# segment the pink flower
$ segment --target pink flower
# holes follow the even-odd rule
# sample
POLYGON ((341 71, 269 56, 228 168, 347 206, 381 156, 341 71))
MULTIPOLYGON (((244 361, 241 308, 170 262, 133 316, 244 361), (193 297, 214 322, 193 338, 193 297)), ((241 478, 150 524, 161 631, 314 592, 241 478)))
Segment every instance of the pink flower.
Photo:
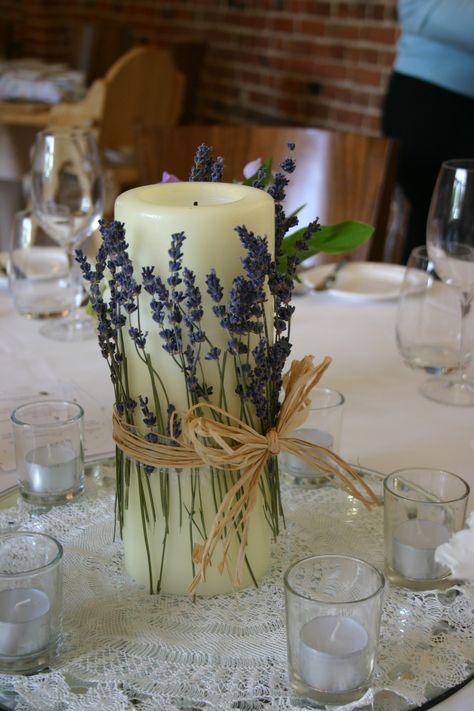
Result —
POLYGON ((244 166, 243 170, 243 174, 246 180, 247 179, 251 178, 260 168, 262 164, 262 158, 258 158, 252 161, 251 161, 244 166))
POLYGON ((162 176, 161 182, 164 183, 169 183, 180 182, 180 179, 176 176, 166 171, 163 171, 162 176))

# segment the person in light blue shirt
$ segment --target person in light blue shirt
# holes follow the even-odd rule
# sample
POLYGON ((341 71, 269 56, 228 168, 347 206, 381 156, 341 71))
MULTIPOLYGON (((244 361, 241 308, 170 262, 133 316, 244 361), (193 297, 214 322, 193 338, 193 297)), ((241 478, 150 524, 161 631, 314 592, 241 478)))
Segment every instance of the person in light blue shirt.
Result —
POLYGON ((406 261, 412 248, 426 241, 426 221, 431 197, 441 163, 446 159, 474 157, 474 0, 398 0, 398 15, 401 31, 397 46, 397 52, 383 107, 382 128, 384 134, 399 139, 400 145, 398 182, 410 207, 402 261, 406 261))

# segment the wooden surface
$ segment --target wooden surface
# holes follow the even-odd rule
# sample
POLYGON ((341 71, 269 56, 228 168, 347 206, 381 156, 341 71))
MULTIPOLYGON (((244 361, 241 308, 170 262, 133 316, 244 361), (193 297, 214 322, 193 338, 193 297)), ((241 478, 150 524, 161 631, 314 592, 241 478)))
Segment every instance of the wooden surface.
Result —
POLYGON ((91 87, 84 98, 76 102, 67 102, 50 105, 38 103, 18 101, 0 101, 0 123, 15 126, 27 126, 41 128, 61 126, 82 127, 92 127, 98 125, 102 109, 104 88, 102 80, 98 80, 91 87))
POLYGON ((51 119, 51 106, 35 103, 12 101, 0 101, 0 123, 12 125, 18 125, 42 128, 48 125, 51 119))
POLYGON ((287 192, 286 208, 288 213, 304 203, 306 208, 300 213, 300 225, 305 224, 318 215, 322 224, 331 224, 350 219, 360 220, 375 226, 375 233, 367 249, 351 254, 352 258, 382 259, 390 200, 393 188, 396 153, 394 144, 390 139, 307 128, 252 126, 186 126, 149 131, 141 131, 137 138, 137 154, 140 172, 140 183, 145 184, 160 181, 163 170, 172 173, 187 181, 196 147, 203 142, 213 147, 215 156, 222 155, 225 160, 224 181, 243 180, 242 169, 247 162, 256 158, 272 158, 274 170, 289 155, 288 142, 294 142, 297 146, 293 153, 297 166, 287 192))

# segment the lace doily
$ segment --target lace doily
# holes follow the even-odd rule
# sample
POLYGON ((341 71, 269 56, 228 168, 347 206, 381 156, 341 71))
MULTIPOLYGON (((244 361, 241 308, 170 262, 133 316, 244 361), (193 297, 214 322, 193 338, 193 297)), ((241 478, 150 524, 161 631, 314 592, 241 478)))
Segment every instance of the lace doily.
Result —
MULTIPOLYGON (((259 588, 211 598, 151 596, 124 574, 121 541, 114 539, 113 468, 104 468, 102 478, 88 478, 86 494, 77 502, 25 520, 21 528, 49 532, 64 545, 64 642, 61 657, 50 672, 29 677, 0 675, 0 701, 16 711, 109 710, 139 709, 143 711, 232 711, 295 710, 288 687, 283 582, 283 573, 292 561, 312 553, 338 552, 357 555, 383 568, 383 509, 367 512, 359 502, 331 485, 313 490, 283 487, 287 529, 274 548, 271 570, 259 588)), ((345 707, 392 711, 413 708, 462 682, 474 672, 474 585, 462 585, 443 592, 412 592, 387 586, 373 689, 357 704, 345 707)), ((13 518, 11 510, 0 513, 0 529, 13 518)))

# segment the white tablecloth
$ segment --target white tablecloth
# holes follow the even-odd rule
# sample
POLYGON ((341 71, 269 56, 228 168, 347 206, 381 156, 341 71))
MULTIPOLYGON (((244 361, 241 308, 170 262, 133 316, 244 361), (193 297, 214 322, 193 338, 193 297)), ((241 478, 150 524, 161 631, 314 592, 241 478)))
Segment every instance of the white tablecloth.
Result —
MULTIPOLYGON (((322 292, 295 298, 296 311, 292 327, 293 357, 314 354, 316 359, 329 355, 334 359, 322 383, 340 390, 346 398, 341 453, 348 460, 387 473, 400 467, 419 466, 444 468, 464 477, 474 488, 474 409, 442 405, 427 400, 418 393, 418 387, 425 375, 408 369, 398 355, 394 335, 395 301, 350 302, 322 292)), ((77 397, 85 407, 86 429, 86 450, 89 457, 111 451, 110 426, 112 391, 107 368, 95 341, 80 343, 59 343, 45 339, 38 334, 39 324, 16 317, 6 290, 0 291, 0 321, 2 332, 0 343, 1 388, 0 393, 0 467, 0 488, 5 488, 14 482, 14 475, 8 472, 11 456, 8 420, 10 408, 47 390, 52 395, 77 397)), ((440 711, 463 711, 474 706, 474 682, 436 707, 440 711)), ((468 508, 474 509, 474 494, 468 508)))

